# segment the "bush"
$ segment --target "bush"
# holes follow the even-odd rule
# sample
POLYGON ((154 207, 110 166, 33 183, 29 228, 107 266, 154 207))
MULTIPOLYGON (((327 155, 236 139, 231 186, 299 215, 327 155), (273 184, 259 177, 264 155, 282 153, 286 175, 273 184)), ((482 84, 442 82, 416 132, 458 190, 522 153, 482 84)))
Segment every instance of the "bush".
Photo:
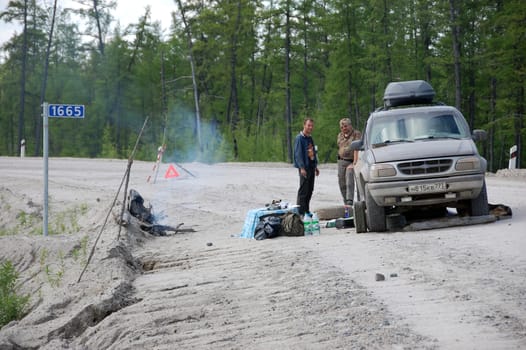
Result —
POLYGON ((0 328, 13 320, 19 319, 23 316, 24 310, 29 300, 29 296, 20 296, 16 294, 16 281, 18 277, 18 274, 9 260, 0 265, 0 328))

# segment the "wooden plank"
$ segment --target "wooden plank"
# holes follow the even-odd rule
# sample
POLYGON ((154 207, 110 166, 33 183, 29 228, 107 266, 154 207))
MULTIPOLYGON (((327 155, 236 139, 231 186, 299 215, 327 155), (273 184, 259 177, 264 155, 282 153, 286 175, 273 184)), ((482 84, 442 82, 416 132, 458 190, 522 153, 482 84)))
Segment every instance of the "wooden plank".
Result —
POLYGON ((414 222, 410 223, 403 228, 403 231, 413 231, 434 229, 451 227, 458 226, 463 226, 481 224, 494 222, 498 220, 497 216, 491 215, 487 215, 485 216, 474 216, 460 217, 456 216, 437 219, 433 219, 424 221, 414 222))
MULTIPOLYGON (((345 210, 343 204, 339 206, 326 207, 322 208, 316 208, 316 210, 314 210, 317 214, 319 219, 322 220, 330 220, 334 219, 343 218, 345 215, 345 210)), ((350 212, 352 213, 352 208, 350 208, 350 212)))

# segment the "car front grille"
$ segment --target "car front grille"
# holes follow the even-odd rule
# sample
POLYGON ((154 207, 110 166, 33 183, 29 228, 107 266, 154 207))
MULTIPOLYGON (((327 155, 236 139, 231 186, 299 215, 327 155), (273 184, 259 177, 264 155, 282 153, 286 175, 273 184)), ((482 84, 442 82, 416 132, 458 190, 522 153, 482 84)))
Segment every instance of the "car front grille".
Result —
POLYGON ((452 164, 452 159, 434 159, 436 160, 415 161, 407 162, 398 164, 398 170, 402 173, 406 175, 412 175, 433 174, 445 172, 449 170, 452 164))

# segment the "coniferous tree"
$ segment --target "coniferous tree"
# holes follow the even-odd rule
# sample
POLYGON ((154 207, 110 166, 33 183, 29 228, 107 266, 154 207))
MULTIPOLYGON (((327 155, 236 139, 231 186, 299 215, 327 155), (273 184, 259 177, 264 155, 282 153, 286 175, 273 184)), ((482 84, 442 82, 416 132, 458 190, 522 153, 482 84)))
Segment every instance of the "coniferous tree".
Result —
POLYGON ((167 142, 169 153, 181 160, 291 160, 292 137, 307 114, 315 118, 321 161, 332 161, 335 154, 334 138, 338 131, 337 119, 349 115, 357 128, 362 129, 369 112, 382 104, 382 94, 387 83, 394 80, 426 79, 430 81, 439 100, 459 107, 473 128, 488 129, 489 141, 481 146, 492 171, 507 166, 508 150, 515 143, 519 148, 519 165, 523 162, 525 67, 524 28, 525 8, 519 0, 467 3, 456 0, 439 1, 409 0, 392 1, 294 0, 250 1, 246 0, 184 1, 174 5, 173 23, 169 33, 163 33, 147 11, 127 28, 113 27, 114 1, 84 1, 80 10, 57 8, 56 25, 51 41, 52 9, 40 7, 38 1, 10 1, 0 18, 22 24, 26 13, 27 28, 3 45, 0 66, 0 154, 17 155, 21 138, 26 137, 28 152, 38 155, 40 151, 41 96, 44 84, 46 48, 49 44, 49 61, 44 100, 59 103, 85 104, 87 117, 83 120, 53 120, 50 124, 50 153, 54 156, 126 156, 146 116, 151 117, 137 156, 153 160, 160 144, 167 142), (80 19, 72 20, 71 11, 81 15, 80 19), (114 147, 115 153, 109 152, 108 144, 114 147))

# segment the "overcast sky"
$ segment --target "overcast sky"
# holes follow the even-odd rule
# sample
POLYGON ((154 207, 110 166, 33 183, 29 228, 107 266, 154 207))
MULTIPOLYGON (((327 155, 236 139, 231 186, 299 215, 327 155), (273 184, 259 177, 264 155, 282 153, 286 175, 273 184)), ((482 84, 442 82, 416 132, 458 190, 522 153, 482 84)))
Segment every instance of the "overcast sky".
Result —
MULTIPOLYGON (((151 21, 161 21, 163 29, 168 29, 171 22, 171 13, 176 10, 175 0, 147 0, 143 1, 125 0, 117 0, 117 8, 112 13, 116 21, 120 22, 122 28, 131 23, 136 23, 141 16, 145 14, 145 7, 149 5, 151 9, 151 21)), ((0 45, 11 38, 14 32, 21 33, 21 26, 17 24, 9 24, 0 20, 0 45)), ((64 8, 69 7, 73 7, 75 3, 73 0, 58 0, 58 6, 64 8)), ((0 12, 4 12, 8 4, 9 0, 0 0, 0 12)), ((52 4, 52 0, 46 0, 46 2, 52 4)))

